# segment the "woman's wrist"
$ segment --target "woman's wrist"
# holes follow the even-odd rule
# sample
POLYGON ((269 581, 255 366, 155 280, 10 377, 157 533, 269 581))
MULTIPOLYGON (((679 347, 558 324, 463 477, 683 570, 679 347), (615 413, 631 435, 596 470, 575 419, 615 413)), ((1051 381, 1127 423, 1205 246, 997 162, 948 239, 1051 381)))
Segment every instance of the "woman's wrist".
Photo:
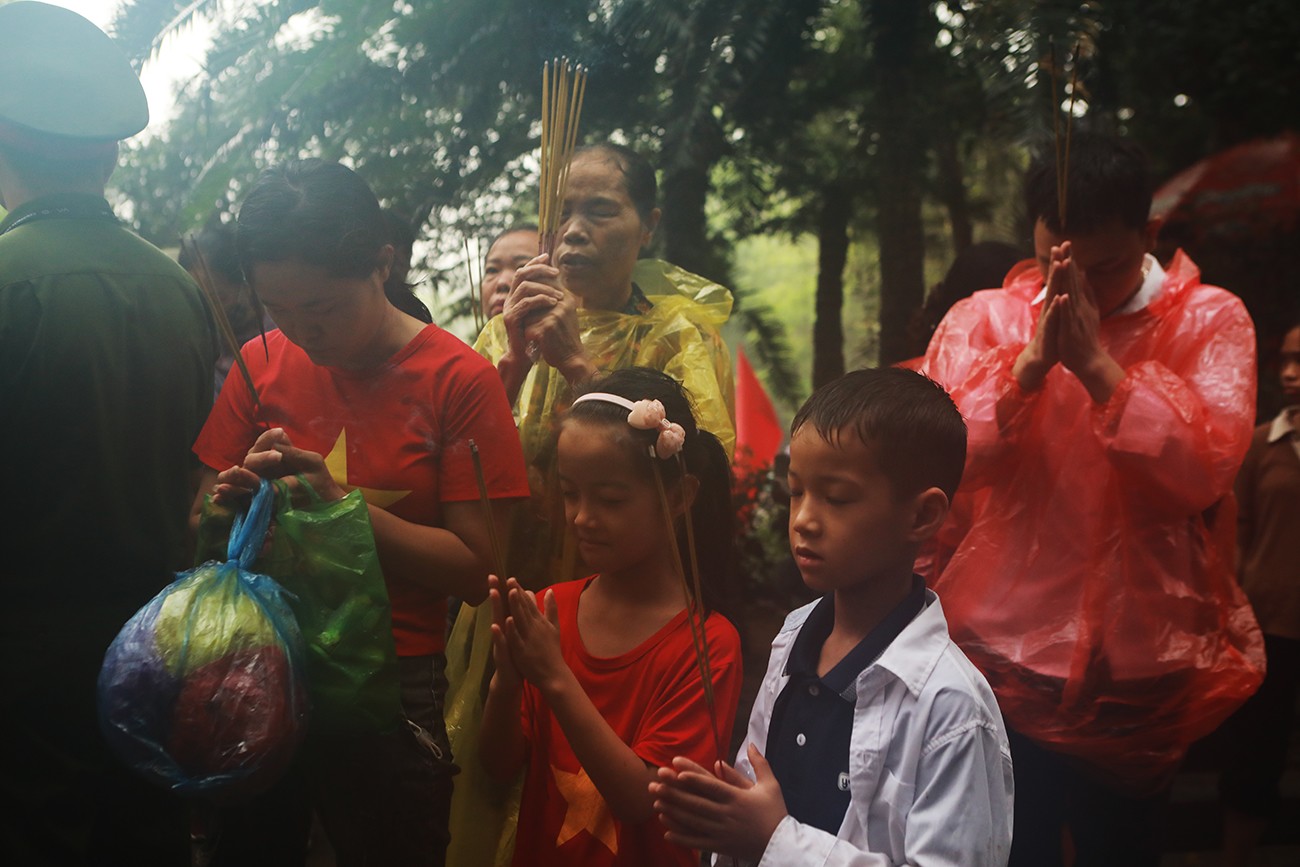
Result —
POLYGON ((516 354, 508 348, 506 352, 497 362, 497 371, 511 403, 516 399, 519 390, 532 364, 526 355, 516 354))
POLYGON ((590 379, 598 372, 596 367, 584 350, 580 350, 565 359, 556 367, 570 385, 578 385, 590 379))

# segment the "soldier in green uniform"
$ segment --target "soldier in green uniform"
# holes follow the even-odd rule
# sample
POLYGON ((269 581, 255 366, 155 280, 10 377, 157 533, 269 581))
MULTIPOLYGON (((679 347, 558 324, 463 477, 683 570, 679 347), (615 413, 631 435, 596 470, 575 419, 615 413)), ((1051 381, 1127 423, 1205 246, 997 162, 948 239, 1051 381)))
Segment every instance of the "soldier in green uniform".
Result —
POLYGON ((117 161, 117 141, 141 131, 149 118, 144 91, 124 55, 101 30, 75 13, 35 1, 0 5, 0 201, 8 212, 0 224, 0 612, 0 799, 0 864, 187 864, 186 814, 174 797, 137 780, 108 754, 97 724, 95 686, 104 651, 124 622, 168 582, 184 556, 185 522, 194 479, 190 447, 212 402, 213 335, 197 286, 175 262, 122 226, 104 199, 105 184, 117 161))

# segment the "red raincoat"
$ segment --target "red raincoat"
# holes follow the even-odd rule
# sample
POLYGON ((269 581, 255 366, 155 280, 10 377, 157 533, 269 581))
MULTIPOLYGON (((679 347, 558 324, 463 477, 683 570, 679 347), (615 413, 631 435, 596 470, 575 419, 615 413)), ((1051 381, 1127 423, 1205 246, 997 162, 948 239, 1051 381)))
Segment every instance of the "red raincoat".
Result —
POLYGON ((948 388, 969 425, 969 452, 962 489, 971 508, 951 559, 935 582, 956 641, 986 675, 1011 726, 1050 748, 1081 758, 1109 781, 1137 791, 1157 786, 1174 771, 1191 742, 1212 730, 1258 687, 1264 666, 1262 641, 1254 616, 1231 571, 1231 558, 1206 524, 1231 519, 1231 488, 1252 434, 1255 391, 1255 343, 1252 323, 1240 299, 1221 289, 1200 284, 1198 268, 1180 251, 1171 263, 1161 291, 1144 310, 1103 319, 1100 340, 1127 374, 1108 402, 1096 406, 1075 376, 1058 364, 1037 392, 1022 392, 1010 370, 1036 327, 1042 278, 1033 260, 1014 267, 1002 289, 980 292, 952 308, 931 340, 923 371, 948 388))

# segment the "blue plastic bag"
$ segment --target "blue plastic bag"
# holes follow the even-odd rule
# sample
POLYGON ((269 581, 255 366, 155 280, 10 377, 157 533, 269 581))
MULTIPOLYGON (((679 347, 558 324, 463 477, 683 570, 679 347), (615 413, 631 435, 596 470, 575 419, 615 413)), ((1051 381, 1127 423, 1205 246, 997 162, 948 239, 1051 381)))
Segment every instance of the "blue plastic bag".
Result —
POLYGON ((238 517, 230 535, 226 563, 210 562, 183 573, 129 620, 107 650, 97 685, 101 728, 114 752, 139 774, 178 793, 223 796, 250 794, 270 786, 288 765, 303 735, 307 714, 306 691, 302 682, 304 643, 282 587, 268 577, 247 570, 262 548, 273 508, 274 489, 264 480, 247 511, 238 517))

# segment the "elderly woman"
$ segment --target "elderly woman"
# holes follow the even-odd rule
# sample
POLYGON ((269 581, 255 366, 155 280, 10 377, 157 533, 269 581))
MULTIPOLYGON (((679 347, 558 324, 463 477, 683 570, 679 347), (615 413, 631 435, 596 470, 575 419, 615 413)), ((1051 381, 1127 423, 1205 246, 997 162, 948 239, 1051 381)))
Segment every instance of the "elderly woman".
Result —
POLYGON ((551 418, 557 406, 567 403, 570 387, 600 372, 636 365, 661 369, 686 385, 704 426, 720 438, 729 452, 734 446, 734 398, 729 356, 718 330, 730 313, 731 296, 724 288, 663 262, 637 259, 659 223, 654 172, 646 160, 626 147, 605 143, 579 149, 573 158, 554 256, 538 256, 518 271, 502 316, 489 323, 475 347, 496 364, 508 395, 514 403, 526 457, 534 465, 549 435, 551 418))

